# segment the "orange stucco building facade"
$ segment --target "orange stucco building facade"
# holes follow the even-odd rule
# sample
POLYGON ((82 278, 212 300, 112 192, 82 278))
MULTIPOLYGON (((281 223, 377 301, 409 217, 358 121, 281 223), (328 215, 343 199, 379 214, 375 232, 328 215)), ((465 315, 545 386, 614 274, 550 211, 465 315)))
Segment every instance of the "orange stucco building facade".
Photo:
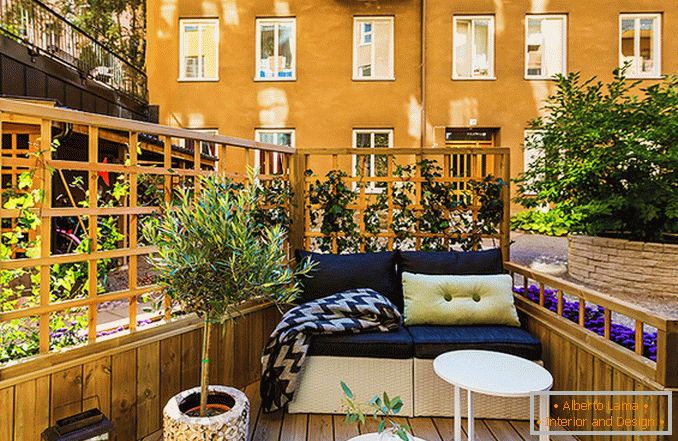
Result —
POLYGON ((647 85, 662 75, 678 73, 678 2, 670 0, 270 0, 149 0, 147 61, 151 103, 159 106, 161 123, 196 129, 218 129, 222 134, 251 138, 261 131, 286 130, 285 141, 304 148, 357 146, 356 130, 387 131, 394 147, 446 146, 446 130, 470 128, 490 131, 495 145, 512 147, 511 172, 514 177, 524 169, 523 146, 527 121, 539 115, 544 100, 555 88, 547 77, 552 71, 581 72, 584 79, 594 75, 608 80, 622 59, 631 60, 647 85), (219 49, 194 50, 192 44, 208 46, 215 40, 219 49))

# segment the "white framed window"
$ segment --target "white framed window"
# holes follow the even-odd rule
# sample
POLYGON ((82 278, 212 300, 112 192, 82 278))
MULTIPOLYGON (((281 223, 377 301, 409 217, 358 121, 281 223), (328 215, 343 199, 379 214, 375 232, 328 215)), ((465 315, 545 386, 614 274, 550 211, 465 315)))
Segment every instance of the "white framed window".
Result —
POLYGON ((180 63, 179 81, 218 81, 219 29, 219 19, 214 19, 180 19, 180 63))
POLYGON ((565 74, 567 70, 566 54, 567 50, 567 15, 527 15, 525 23, 525 79, 549 79, 558 74, 565 74))
POLYGON ((255 80, 262 81, 271 81, 292 80, 296 79, 296 18, 261 18, 256 20, 256 69, 255 80))
MULTIPOLYGON (((276 152, 269 152, 256 149, 255 154, 254 168, 261 174, 282 174, 284 171, 283 154, 276 152)), ((255 140, 258 142, 293 147, 295 146, 295 129, 255 129, 255 140)))
MULTIPOLYGON (((353 129, 352 144, 354 148, 358 149, 379 148, 393 148, 393 129, 353 129)), ((386 177, 388 174, 388 167, 389 155, 368 155, 365 160, 364 169, 364 176, 371 177, 386 177)), ((387 183, 379 183, 369 182, 366 187, 366 192, 377 193, 383 191, 387 188, 387 183)), ((352 160, 353 177, 363 175, 359 158, 364 156, 353 155, 352 160)))
POLYGON ((494 74, 494 16, 453 16, 453 58, 452 75, 453 79, 495 79, 494 74))
POLYGON ((452 75, 453 79, 494 79, 494 16, 453 16, 453 58, 452 75))
POLYGON ((620 67, 627 63, 631 63, 626 75, 630 78, 657 78, 661 76, 661 14, 620 14, 619 51, 619 63, 620 67))
POLYGON ((380 16, 372 17, 354 17, 353 58, 353 80, 394 80, 394 17, 380 16))

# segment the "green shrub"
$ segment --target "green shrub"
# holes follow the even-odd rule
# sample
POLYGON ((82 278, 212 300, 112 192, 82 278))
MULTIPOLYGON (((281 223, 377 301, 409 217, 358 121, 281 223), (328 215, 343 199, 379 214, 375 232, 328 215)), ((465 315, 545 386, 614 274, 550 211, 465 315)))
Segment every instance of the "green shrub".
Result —
POLYGON ((511 229, 527 231, 552 236, 563 236, 569 233, 576 232, 575 227, 577 221, 571 216, 556 208, 544 211, 537 209, 530 209, 518 212, 511 217, 511 229))
POLYGON ((528 208, 555 204, 566 218, 573 219, 573 229, 591 235, 621 235, 640 240, 662 241, 667 233, 678 233, 678 77, 672 76, 646 88, 639 88, 640 83, 627 81, 622 70, 617 70, 612 82, 604 83, 593 78, 583 81, 578 73, 557 77, 557 92, 547 100, 545 108, 547 116, 533 120, 528 128, 540 131, 541 135, 526 141, 526 149, 535 151, 535 161, 517 181, 519 195, 516 200, 528 208))

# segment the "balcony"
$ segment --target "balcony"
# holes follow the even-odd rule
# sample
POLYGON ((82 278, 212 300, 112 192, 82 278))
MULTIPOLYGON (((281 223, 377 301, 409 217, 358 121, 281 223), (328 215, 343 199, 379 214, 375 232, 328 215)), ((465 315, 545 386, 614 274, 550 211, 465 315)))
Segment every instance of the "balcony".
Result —
MULTIPOLYGON (((467 159, 469 173, 455 173, 448 150, 437 148, 404 148, 359 150, 328 147, 304 150, 2 99, 0 103, 2 202, 0 212, 3 234, 23 229, 17 241, 5 244, 6 254, 0 262, 0 271, 8 288, 0 315, 5 361, 0 367, 0 440, 37 440, 44 429, 64 417, 98 406, 113 422, 117 440, 158 439, 161 435, 163 406, 174 394, 199 384, 202 320, 183 313, 155 283, 144 262, 157 248, 144 242, 138 228, 172 197, 173 188, 184 185, 199 191, 198 177, 217 173, 242 182, 258 154, 261 169, 256 181, 261 185, 282 185, 292 190, 293 200, 279 206, 291 218, 289 249, 363 252, 400 247, 415 249, 459 244, 470 250, 495 246, 503 251, 504 269, 512 275, 516 304, 523 326, 542 342, 544 366, 554 377, 554 390, 666 391, 676 396, 678 319, 628 304, 613 297, 510 262, 509 195, 505 187, 486 202, 501 201, 501 210, 490 227, 477 221, 486 213, 478 197, 471 197, 471 180, 492 176, 508 179, 509 152, 507 148, 472 148, 453 151, 467 159), (459 203, 444 210, 458 212, 463 231, 447 226, 436 229, 420 221, 406 228, 407 234, 389 227, 402 202, 394 198, 394 182, 411 186, 413 198, 408 205, 413 211, 423 210, 422 186, 449 183, 459 203), (335 228, 317 216, 326 209, 313 195, 314 187, 334 170, 356 170, 341 177, 354 196, 346 206, 353 229, 335 228), (119 234, 112 242, 90 249, 62 247, 62 240, 78 234, 100 245, 104 226, 119 234), (426 161, 440 163, 440 173, 403 175, 403 166, 426 161), (373 174, 366 172, 369 155, 389 157, 385 169, 373 174), (617 339, 621 315, 630 324, 633 344, 617 339), (16 199, 36 191, 45 197, 17 207, 16 199), (65 277, 69 270, 82 273, 66 285, 49 276, 65 277), (114 321, 107 313, 113 309, 124 317, 114 321), (379 196, 384 203, 374 208, 379 196), (26 227, 26 219, 37 220, 26 227)), ((251 438, 255 440, 346 440, 358 434, 358 429, 344 424, 342 415, 260 413, 257 389, 261 368, 260 352, 281 314, 271 303, 242 303, 240 319, 216 326, 217 331, 210 334, 212 383, 232 385, 245 390, 252 403, 251 438)), ((476 439, 500 441, 533 439, 528 422, 489 419, 476 421, 476 439)), ((407 418, 415 436, 432 441, 453 439, 451 418, 407 418)), ((647 415, 666 415, 666 408, 660 403, 647 415)), ((364 430, 375 431, 371 422, 364 430)), ((655 435, 641 439, 663 439, 655 435)))
POLYGON ((55 60, 77 71, 81 77, 89 79, 107 88, 111 89, 143 104, 147 104, 147 80, 145 72, 131 62, 123 55, 106 46, 38 0, 7 0, 0 3, 0 33, 29 48, 32 54, 45 56, 55 60))

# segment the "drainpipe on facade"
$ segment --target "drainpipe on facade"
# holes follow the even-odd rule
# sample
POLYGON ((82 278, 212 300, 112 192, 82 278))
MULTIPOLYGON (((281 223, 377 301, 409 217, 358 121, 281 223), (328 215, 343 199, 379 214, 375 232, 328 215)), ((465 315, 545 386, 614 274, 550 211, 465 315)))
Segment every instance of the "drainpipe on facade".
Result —
POLYGON ((421 128, 420 141, 420 147, 426 147, 426 0, 421 0, 421 9, 420 13, 421 17, 421 78, 420 92, 421 94, 420 98, 421 108, 420 116, 421 120, 420 124, 421 128))

